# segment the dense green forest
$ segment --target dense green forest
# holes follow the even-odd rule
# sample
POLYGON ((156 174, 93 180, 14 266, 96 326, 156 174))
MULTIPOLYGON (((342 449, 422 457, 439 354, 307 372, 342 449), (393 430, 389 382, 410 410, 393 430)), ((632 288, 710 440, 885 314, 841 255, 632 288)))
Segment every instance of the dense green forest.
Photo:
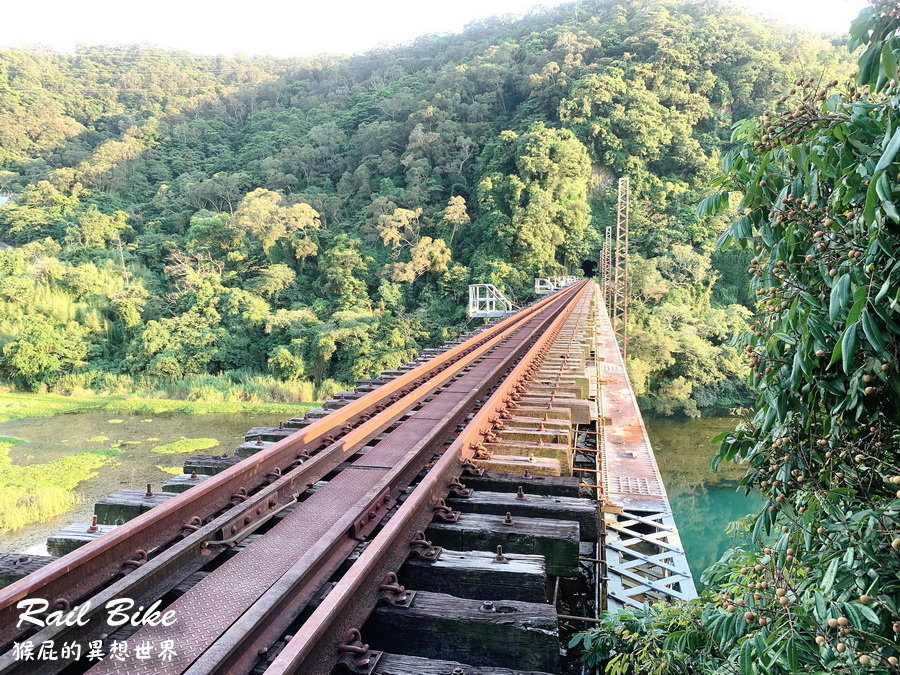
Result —
POLYGON ((762 22, 729 5, 712 2, 611 0, 567 5, 515 19, 493 19, 469 26, 461 35, 423 37, 412 44, 357 56, 289 60, 205 57, 149 49, 85 48, 72 55, 13 50, 0 52, 0 192, 12 198, 0 210, 0 275, 0 375, 15 387, 62 392, 154 392, 197 399, 308 398, 334 385, 396 365, 464 328, 466 284, 492 281, 525 302, 534 276, 579 272, 583 260, 595 260, 613 215, 615 179, 628 174, 633 187, 630 373, 646 411, 697 415, 703 408, 747 405, 747 361, 730 339, 748 326, 753 308, 745 273, 752 252, 712 250, 729 214, 696 215, 695 208, 731 142, 731 124, 752 117, 800 76, 818 80, 850 72, 845 46, 762 22))
POLYGON ((587 658, 610 675, 713 673, 753 675, 808 673, 900 673, 900 370, 900 215, 896 203, 900 184, 900 5, 894 0, 873 0, 851 26, 851 48, 860 47, 856 80, 819 81, 801 76, 761 116, 735 124, 735 145, 723 159, 723 175, 716 181, 720 189, 701 203, 700 213, 715 212, 738 200, 733 222, 721 237, 722 247, 749 251, 751 288, 759 309, 745 338, 755 393, 754 413, 724 438, 715 461, 739 460, 748 468, 741 485, 766 497, 766 507, 745 519, 742 542, 704 572, 705 591, 694 600, 608 616, 598 628, 578 636, 575 642, 587 648, 587 658))

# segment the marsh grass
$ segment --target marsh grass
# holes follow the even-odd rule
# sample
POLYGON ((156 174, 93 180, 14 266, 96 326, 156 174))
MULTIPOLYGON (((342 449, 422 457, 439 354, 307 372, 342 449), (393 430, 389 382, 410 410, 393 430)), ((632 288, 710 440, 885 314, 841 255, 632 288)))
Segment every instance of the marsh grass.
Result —
POLYGON ((139 377, 90 371, 60 375, 44 393, 69 395, 83 397, 95 397, 127 395, 151 399, 177 399, 186 401, 208 403, 252 403, 256 404, 279 403, 304 403, 326 398, 334 392, 347 387, 333 380, 325 380, 317 386, 306 380, 285 380, 247 370, 236 370, 214 375, 206 374, 173 379, 139 377))
POLYGON ((112 449, 90 450, 44 463, 19 466, 12 463, 9 457, 9 449, 18 443, 8 441, 23 441, 4 437, 0 441, 0 535, 32 523, 44 521, 66 513, 79 501, 74 489, 80 482, 95 476, 98 468, 120 454, 118 450, 112 449))
MULTIPOLYGON (((99 394, 70 382, 69 395, 58 393, 18 393, 0 387, 0 422, 31 417, 41 417, 101 410, 111 413, 110 424, 122 421, 116 415, 138 414, 146 417, 169 413, 206 414, 271 413, 288 417, 301 416, 305 410, 315 407, 318 391, 309 383, 286 383, 270 377, 238 373, 227 376, 203 376, 142 390, 154 395, 142 399, 134 395, 134 382, 120 377, 107 378, 108 390, 116 393, 99 394), (168 398, 176 393, 182 398, 168 398)), ((45 521, 66 513, 79 501, 74 489, 81 482, 95 476, 102 465, 115 460, 120 451, 114 448, 87 451, 43 463, 17 466, 10 461, 9 452, 12 447, 27 442, 18 438, 0 436, 0 535, 32 523, 45 521)), ((216 439, 182 439, 152 449, 161 454, 176 454, 208 449, 220 445, 216 439)), ((325 382, 320 389, 323 398, 342 388, 339 383, 325 382)), ((101 435, 92 439, 100 442, 101 435)))
POLYGON ((177 454, 209 449, 217 446, 221 443, 216 439, 208 438, 198 438, 190 439, 184 438, 177 441, 153 447, 152 451, 156 453, 165 454, 177 454))
POLYGON ((100 395, 68 396, 56 394, 44 394, 0 392, 0 422, 29 417, 44 417, 97 410, 105 410, 111 413, 129 413, 145 415, 156 415, 174 412, 193 414, 240 413, 270 413, 291 416, 301 415, 307 409, 315 407, 320 404, 311 401, 294 403, 247 401, 210 402, 155 398, 140 398, 117 395, 100 395))

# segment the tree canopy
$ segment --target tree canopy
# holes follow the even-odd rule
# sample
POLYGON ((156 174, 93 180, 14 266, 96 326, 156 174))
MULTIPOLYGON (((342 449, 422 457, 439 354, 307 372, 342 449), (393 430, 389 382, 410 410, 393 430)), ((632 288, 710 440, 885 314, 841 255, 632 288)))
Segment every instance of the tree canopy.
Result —
POLYGON ((13 198, 0 208, 0 240, 15 247, 3 264, 0 346, 20 339, 33 317, 41 316, 59 330, 77 324, 85 355, 63 367, 26 377, 8 357, 3 372, 22 386, 68 388, 198 376, 234 379, 250 373, 281 378, 343 381, 399 364, 417 348, 440 342, 465 328, 465 286, 473 282, 495 282, 519 301, 527 300, 533 276, 571 273, 599 255, 604 230, 613 217, 615 181, 624 174, 634 181, 633 263, 637 276, 629 366, 646 410, 695 415, 704 407, 745 405, 749 394, 739 380, 747 370, 727 331, 744 327, 750 302, 741 275, 742 255, 713 255, 713 243, 727 218, 693 213, 693 207, 730 142, 730 125, 761 111, 763 103, 800 74, 840 71, 846 66, 832 42, 763 23, 730 6, 681 0, 597 1, 474 24, 458 35, 422 38, 409 45, 354 56, 305 59, 207 58, 143 48, 84 48, 71 55, 19 50, 0 51, 0 188, 13 198))

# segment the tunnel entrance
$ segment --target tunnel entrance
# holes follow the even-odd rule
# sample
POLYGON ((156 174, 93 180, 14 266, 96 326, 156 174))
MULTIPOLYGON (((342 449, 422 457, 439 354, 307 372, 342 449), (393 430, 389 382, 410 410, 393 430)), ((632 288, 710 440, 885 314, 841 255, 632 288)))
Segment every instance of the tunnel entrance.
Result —
POLYGON ((594 260, 584 260, 581 264, 581 268, 585 277, 591 278, 597 275, 598 262, 594 260))

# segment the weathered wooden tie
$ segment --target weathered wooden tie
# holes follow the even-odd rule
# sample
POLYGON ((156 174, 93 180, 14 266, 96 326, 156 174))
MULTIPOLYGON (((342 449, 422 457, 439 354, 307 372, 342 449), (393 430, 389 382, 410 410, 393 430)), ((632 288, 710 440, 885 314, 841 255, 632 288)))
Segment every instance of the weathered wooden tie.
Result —
POLYGON ((512 474, 507 472, 493 471, 485 471, 482 476, 465 476, 464 481, 465 485, 477 491, 481 490, 497 492, 509 492, 516 493, 519 486, 523 486, 526 494, 547 495, 566 497, 579 497, 581 493, 580 480, 573 476, 553 476, 535 475, 529 471, 528 474, 512 474))
POLYGON ((493 453, 489 459, 473 459, 474 463, 480 467, 493 472, 507 472, 511 474, 520 474, 526 471, 532 474, 547 476, 558 477, 562 475, 561 464, 556 458, 522 455, 512 455, 493 453))
MULTIPOLYGON (((267 441, 259 438, 252 440, 246 441, 242 443, 235 448, 235 456, 243 459, 263 450, 272 444, 272 441, 267 441)), ((292 428, 292 432, 296 430, 292 428)))
POLYGON ((172 477, 163 482, 161 487, 162 491, 172 493, 181 493, 199 484, 209 476, 197 473, 184 473, 172 477))
POLYGON ((114 529, 115 525, 109 524, 102 524, 74 523, 64 527, 49 537, 46 544, 49 553, 54 556, 61 557, 68 553, 114 529))
POLYGON ((512 601, 486 601, 458 598, 444 594, 421 591, 416 593, 409 607, 381 606, 373 613, 362 632, 373 648, 379 650, 500 667, 557 672, 559 665, 558 625, 555 608, 547 604, 512 601))
POLYGON ((502 546, 504 552, 543 555, 546 561, 546 570, 548 574, 560 576, 575 576, 578 572, 579 538, 580 528, 578 522, 535 518, 495 516, 463 512, 456 523, 432 522, 427 531, 427 537, 433 544, 460 551, 465 550, 495 551, 498 546, 502 546))
POLYGON ((587 541, 596 541, 599 529, 598 510, 595 502, 589 499, 574 497, 561 497, 526 493, 524 489, 517 494, 502 492, 475 491, 470 497, 449 499, 447 503, 452 509, 467 513, 475 513, 502 516, 509 512, 514 519, 520 517, 554 519, 577 522, 580 527, 580 539, 587 541))
POLYGON ((48 556, 14 553, 0 553, 0 588, 4 587, 24 577, 33 572, 38 570, 56 558, 53 556, 48 556))
POLYGON ((251 428, 245 433, 245 442, 251 442, 259 440, 273 442, 281 440, 296 432, 296 429, 283 427, 275 427, 262 426, 251 428))
POLYGON ((496 455, 531 457, 535 458, 542 457, 556 460, 559 464, 561 472, 565 475, 571 474, 571 459, 572 449, 568 443, 531 443, 522 441, 510 442, 502 440, 496 443, 484 443, 484 447, 490 452, 496 455))
POLYGON ((126 489, 114 492, 96 503, 94 511, 97 517, 98 523, 113 525, 124 523, 175 496, 175 494, 170 492, 143 490, 130 490, 126 489))
POLYGON ((400 582, 408 588, 449 594, 457 597, 484 600, 516 600, 530 602, 545 602, 547 580, 543 556, 516 553, 476 551, 455 551, 444 549, 437 560, 432 562, 410 558, 400 572, 400 582))
POLYGON ((414 656, 386 653, 382 653, 373 671, 373 675, 518 675, 549 675, 535 671, 524 671, 518 668, 512 669, 488 666, 473 666, 455 661, 437 660, 414 656))
POLYGON ((195 473, 202 475, 214 475, 240 462, 242 458, 222 455, 215 456, 207 455, 198 455, 190 457, 186 460, 183 466, 183 471, 188 474, 195 473))

